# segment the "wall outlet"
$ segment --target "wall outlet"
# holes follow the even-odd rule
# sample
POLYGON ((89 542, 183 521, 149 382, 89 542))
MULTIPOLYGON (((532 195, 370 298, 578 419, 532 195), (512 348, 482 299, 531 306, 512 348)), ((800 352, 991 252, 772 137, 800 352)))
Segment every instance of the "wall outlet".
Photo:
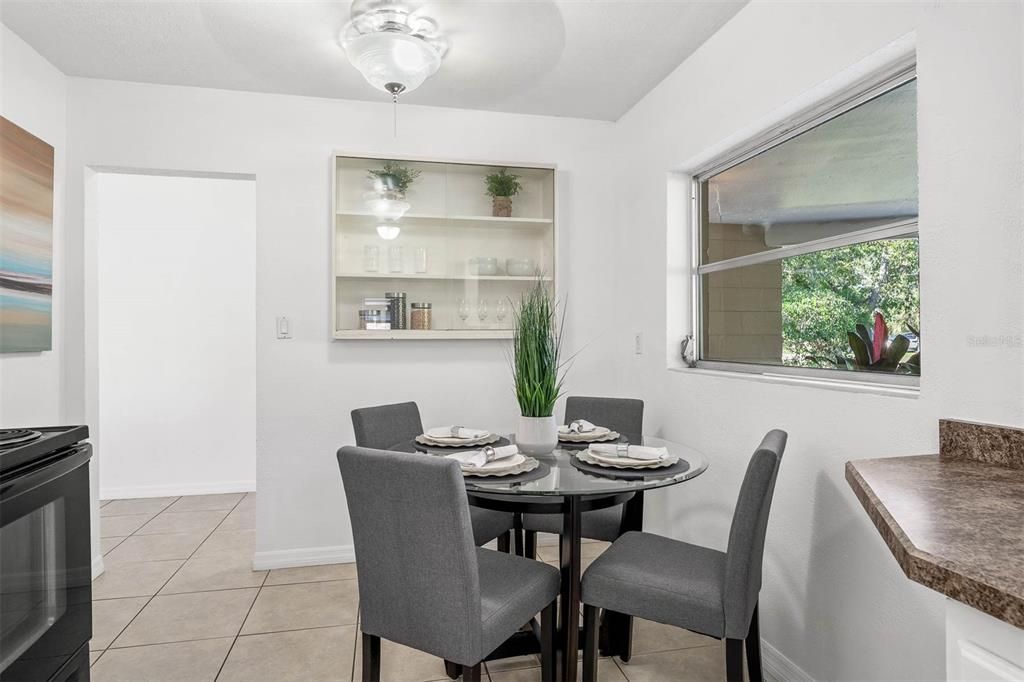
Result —
POLYGON ((290 320, 286 317, 278 317, 276 320, 276 330, 278 339, 291 339, 290 320))
POLYGON ((636 332, 634 336, 634 351, 636 355, 641 355, 644 353, 643 334, 642 332, 636 332))

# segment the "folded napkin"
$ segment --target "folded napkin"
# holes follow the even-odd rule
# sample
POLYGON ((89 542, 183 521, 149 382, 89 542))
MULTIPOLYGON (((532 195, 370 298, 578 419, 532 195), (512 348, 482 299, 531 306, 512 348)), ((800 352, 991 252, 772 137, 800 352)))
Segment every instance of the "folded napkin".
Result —
POLYGON ((473 439, 482 438, 491 435, 489 431, 478 429, 472 429, 459 426, 442 426, 428 429, 425 435, 431 438, 437 438, 446 439, 450 438, 469 439, 473 439))
POLYGON ((592 423, 586 420, 580 419, 581 420, 576 420, 567 425, 563 425, 559 426, 559 433, 564 434, 591 433, 598 428, 592 423))
POLYGON ((619 448, 624 444, 606 443, 604 444, 591 444, 589 449, 597 454, 609 457, 625 456, 632 459, 639 460, 659 461, 668 458, 669 454, 667 448, 663 447, 655 447, 635 445, 629 444, 624 452, 619 448))
POLYGON ((518 453, 518 448, 514 444, 495 448, 489 447, 478 450, 454 453, 445 455, 446 458, 453 459, 459 462, 461 467, 473 467, 478 468, 483 466, 489 462, 513 456, 518 453))

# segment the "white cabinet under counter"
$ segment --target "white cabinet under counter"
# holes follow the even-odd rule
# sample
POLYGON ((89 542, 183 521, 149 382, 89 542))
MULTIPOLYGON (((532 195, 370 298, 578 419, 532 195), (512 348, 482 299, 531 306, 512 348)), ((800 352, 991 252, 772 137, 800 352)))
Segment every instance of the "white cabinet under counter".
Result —
POLYGON ((523 293, 539 281, 554 289, 556 281, 556 176, 554 166, 541 164, 468 163, 429 159, 394 159, 335 154, 332 158, 332 172, 331 291, 332 338, 339 340, 511 339, 514 322, 514 308, 523 293), (519 189, 511 199, 511 211, 504 200, 495 203, 488 193, 488 175, 501 174, 514 176, 519 189), (413 328, 408 313, 413 303, 430 303, 429 329, 413 328), (404 293, 405 317, 393 309, 375 314, 388 294, 404 293), (396 317, 383 323, 383 316, 396 317))
POLYGON ((946 599, 946 656, 947 680, 955 682, 972 682, 980 680, 996 680, 1002 682, 1021 682, 1024 678, 1024 630, 981 612, 952 599, 946 599))

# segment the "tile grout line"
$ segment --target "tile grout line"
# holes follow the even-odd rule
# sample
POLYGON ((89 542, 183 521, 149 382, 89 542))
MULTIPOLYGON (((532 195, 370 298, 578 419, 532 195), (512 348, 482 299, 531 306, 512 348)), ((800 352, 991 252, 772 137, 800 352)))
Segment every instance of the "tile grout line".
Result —
POLYGON ((245 615, 240 624, 222 661, 214 678, 215 682, 220 677, 237 641, 246 622, 251 613, 254 606, 260 595, 270 573, 268 569, 265 574, 261 583, 245 615))
MULTIPOLYGON (((103 653, 110 649, 117 640, 149 605, 160 592, 174 577, 188 561, 219 527, 223 523, 224 518, 196 547, 185 560, 183 560, 179 566, 160 586, 153 595, 148 596, 146 603, 111 640, 109 645, 103 649, 103 653)), ((170 503, 154 516, 154 519, 165 512, 169 508, 184 496, 178 496, 174 501, 170 503)), ((230 514, 245 498, 245 494, 227 513, 230 514)), ((126 537, 131 537, 135 536, 135 531, 129 536, 126 537)), ((118 647, 121 648, 129 648, 127 647, 118 647)))

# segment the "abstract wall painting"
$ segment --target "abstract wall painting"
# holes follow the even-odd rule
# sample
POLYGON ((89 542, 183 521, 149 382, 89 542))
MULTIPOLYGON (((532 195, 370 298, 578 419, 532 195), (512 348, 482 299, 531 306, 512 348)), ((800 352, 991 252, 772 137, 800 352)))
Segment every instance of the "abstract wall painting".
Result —
POLYGON ((35 352, 52 349, 54 147, 0 116, 0 353, 35 352))

